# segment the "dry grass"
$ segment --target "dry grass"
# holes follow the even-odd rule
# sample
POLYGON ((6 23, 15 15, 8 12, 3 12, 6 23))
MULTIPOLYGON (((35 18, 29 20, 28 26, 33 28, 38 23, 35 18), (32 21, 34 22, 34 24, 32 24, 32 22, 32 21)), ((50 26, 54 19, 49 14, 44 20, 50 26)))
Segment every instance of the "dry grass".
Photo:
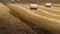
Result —
POLYGON ((35 32, 29 27, 27 27, 29 26, 24 23, 22 23, 24 22, 19 19, 13 16, 10 12, 11 10, 4 5, 5 4, 0 3, 0 34, 35 34, 35 32))
MULTIPOLYGON (((15 33, 16 30, 15 28, 17 28, 17 29, 20 30, 19 32, 21 33, 18 33, 18 34, 25 34, 26 33, 27 34, 26 32, 25 32, 26 31, 24 26, 26 26, 26 25, 23 25, 24 23, 27 24, 30 28, 26 28, 26 29, 29 29, 29 31, 27 31, 27 32, 30 32, 31 29, 30 28, 32 28, 34 31, 36 31, 38 34, 52 34, 53 33, 47 30, 48 29, 40 28, 34 24, 33 23, 26 20, 19 16, 19 15, 14 12, 13 10, 9 12, 8 16, 9 15, 9 18, 6 16, 7 20, 6 22, 9 20, 9 22, 12 22, 8 24, 12 24, 12 25, 10 25, 11 26, 11 28, 14 28, 12 33, 15 33), (20 29, 24 29, 22 31, 20 29), (24 33, 21 32, 24 31, 24 33), (17 19, 16 17, 18 17, 17 19), (20 28, 21 26, 22 28, 20 28), (20 23, 23 23, 23 24, 20 23), (18 26, 18 27, 15 27, 18 26), (12 15, 14 15, 12 16, 12 15), (24 21, 22 22, 22 21, 24 21), (14 13, 14 14, 13 13, 14 13), (19 19, 18 18, 19 18, 19 19), (13 25, 14 25, 14 26, 13 25), (12 26, 13 26, 13 27, 12 26), (18 28, 19 28, 19 29, 18 28), (14 30, 15 29, 15 30, 14 30), (24 30, 25 30, 25 31, 24 30)), ((6 20, 5 17, 3 17, 4 18, 3 20, 5 21, 6 20), (5 19, 5 20, 4 20, 5 19)), ((28 34, 32 34, 32 33, 28 33, 28 34)), ((18 9, 16 11, 18 11, 18 9)), ((14 10, 15 10, 15 9, 14 10)), ((7 14, 6 14, 7 15, 7 14)), ((11 34, 11 33, 10 33, 11 34)), ((35 33, 34 34, 35 34, 35 33)))
MULTIPOLYGON (((21 19, 21 17, 19 17, 19 16, 22 16, 23 18, 28 19, 28 18, 25 17, 29 17, 29 18, 33 16, 31 16, 28 14, 25 11, 30 11, 28 9, 27 10, 24 10, 24 8, 26 9, 26 6, 25 7, 23 7, 20 5, 13 4, 12 7, 10 6, 12 9, 15 10, 19 15, 18 17, 21 19), (12 7, 14 7, 14 9, 12 7), (22 7, 21 9, 20 7, 22 7), (22 11, 24 11, 23 13, 22 11), (18 11, 18 12, 17 11, 18 11), (22 15, 21 15, 22 14, 22 15), (29 16, 28 15, 29 15, 29 16)), ((40 29, 40 28, 38 28, 39 26, 35 26, 39 23, 36 22, 35 23, 32 23, 30 22, 30 23, 28 23, 29 21, 26 24, 29 25, 33 30, 35 29, 37 32, 40 32, 40 30, 42 31, 43 30, 43 33, 45 32, 45 34, 48 34, 48 30, 44 29, 44 28, 42 28, 40 29), (34 25, 36 28, 34 28, 34 25)), ((23 20, 24 22, 28 20, 23 20)), ((49 31, 50 32, 49 34, 51 33, 51 31, 49 31)), ((32 18, 32 20, 35 18, 32 18)), ((56 32, 58 32, 57 30, 56 32)), ((57 34, 54 32, 55 34, 57 34)), ((52 26, 55 27, 55 26, 52 26)), ((55 31, 54 29, 52 31, 54 30, 55 31)), ((33 22, 33 21, 32 21, 33 22)), ((48 22, 47 22, 48 23, 48 22)), ((51 22, 50 22, 51 23, 51 22)), ((52 22, 53 23, 53 22, 52 22)), ((55 22, 54 22, 55 23, 55 22)), ((51 24, 50 24, 51 25, 51 24)), ((52 24, 53 25, 53 24, 52 24)))

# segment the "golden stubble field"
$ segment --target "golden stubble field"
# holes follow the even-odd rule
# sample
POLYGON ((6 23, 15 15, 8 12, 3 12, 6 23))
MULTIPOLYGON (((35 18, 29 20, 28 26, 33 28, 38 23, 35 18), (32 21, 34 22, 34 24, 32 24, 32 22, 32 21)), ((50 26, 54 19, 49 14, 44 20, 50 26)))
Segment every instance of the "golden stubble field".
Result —
MULTIPOLYGON (((27 22, 26 24, 31 27, 34 31, 37 30, 38 29, 37 33, 40 33, 41 28, 44 29, 42 32, 48 33, 48 34, 52 32, 54 34, 60 34, 60 15, 59 17, 60 13, 59 15, 60 11, 59 13, 60 9, 59 6, 52 6, 51 8, 47 8, 43 5, 37 5, 39 6, 38 9, 39 10, 30 10, 29 6, 31 5, 27 4, 20 4, 16 3, 12 4, 13 3, 8 3, 7 6, 11 8, 13 10, 18 14, 20 15, 18 17, 20 18, 18 19, 23 18, 26 20, 30 22, 30 23, 27 22), (9 4, 10 4, 10 5, 9 6, 9 4), (34 25, 34 26, 33 27, 33 25, 34 25), (36 30, 34 30, 34 29, 35 29, 36 30)), ((55 4, 54 3, 54 5, 55 5, 55 4)), ((59 5, 59 4, 58 3, 58 5, 59 5)))
MULTIPOLYGON (((27 25, 21 20, 15 17, 16 16, 16 13, 13 14, 15 15, 14 17, 12 13, 13 13, 13 10, 10 10, 7 6, 0 2, 0 34, 38 34, 34 31, 27 25)), ((21 17, 21 19, 22 19, 22 18, 21 17)))
POLYGON ((50 8, 46 8, 44 5, 40 5, 39 3, 38 7, 39 5, 38 10, 30 10, 30 6, 29 8, 30 5, 26 3, 27 4, 20 3, 22 4, 16 3, 6 3, 6 5, 5 5, 1 3, 0 7, 1 5, 0 11, 1 9, 0 13, 1 19, 1 27, 2 25, 1 29, 1 33, 4 34, 4 33, 8 34, 6 33, 11 34, 60 34, 60 11, 59 13, 60 9, 59 5, 60 7, 60 4, 56 5, 58 6, 54 6, 57 4, 53 4, 55 5, 50 8), (5 30, 5 28, 6 28, 6 29, 5 30), (3 30, 2 31, 2 29, 3 29, 3 30), (26 32, 26 30, 27 30, 27 31, 26 32), (12 31, 13 31, 13 32, 12 33, 12 31))

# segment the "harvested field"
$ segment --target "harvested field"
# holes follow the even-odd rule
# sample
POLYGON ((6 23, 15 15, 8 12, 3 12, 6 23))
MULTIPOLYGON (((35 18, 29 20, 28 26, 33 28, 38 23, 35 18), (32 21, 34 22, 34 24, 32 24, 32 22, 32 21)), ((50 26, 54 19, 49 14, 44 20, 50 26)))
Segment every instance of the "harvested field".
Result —
POLYGON ((6 6, 2 3, 0 1, 0 34, 38 34, 35 32, 27 25, 21 20, 17 18, 10 13, 11 11, 14 12, 11 10, 6 6))
POLYGON ((0 34, 60 34, 60 1, 58 0, 50 0, 50 1, 53 5, 50 7, 45 7, 45 5, 44 5, 48 0, 43 1, 45 0, 21 0, 21 2, 9 3, 11 2, 3 2, 5 3, 0 2, 0 34), (32 3, 37 3, 38 5, 38 6, 37 10, 31 10, 30 7, 31 2, 32 3))

